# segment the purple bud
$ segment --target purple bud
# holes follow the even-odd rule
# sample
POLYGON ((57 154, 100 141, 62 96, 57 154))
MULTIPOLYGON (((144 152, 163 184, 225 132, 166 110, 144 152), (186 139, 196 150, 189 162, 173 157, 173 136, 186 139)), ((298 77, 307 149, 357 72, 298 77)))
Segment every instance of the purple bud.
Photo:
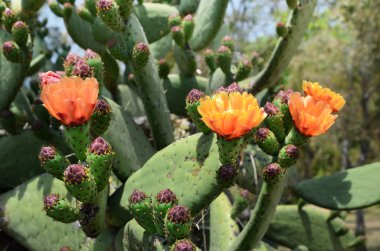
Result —
POLYGON ((17 48, 15 43, 12 41, 7 41, 6 43, 5 41, 2 48, 4 53, 9 53, 13 51, 13 50, 17 48))
POLYGON ((185 223, 189 221, 191 219, 190 210, 187 208, 183 206, 178 205, 173 207, 168 211, 167 216, 170 221, 177 224, 181 223, 185 223))
POLYGON ((191 241, 187 240, 183 239, 185 240, 180 240, 176 242, 173 246, 172 251, 194 251, 196 250, 195 246, 191 241))
POLYGON ((239 86, 237 83, 233 83, 226 87, 226 88, 222 86, 223 87, 218 88, 214 93, 226 92, 230 93, 231 92, 236 92, 243 93, 243 91, 239 86))
POLYGON ((99 54, 98 54, 90 49, 87 49, 85 52, 84 58, 85 60, 89 59, 93 59, 100 58, 99 54))
POLYGON ((174 33, 181 32, 182 31, 182 27, 180 26, 175 26, 171 28, 171 32, 174 33))
POLYGON ((13 10, 9 9, 11 8, 6 8, 3 13, 3 16, 6 17, 14 16, 14 14, 13 10))
POLYGON ((45 209, 49 209, 55 206, 59 200, 60 198, 59 194, 51 194, 47 196, 44 199, 44 207, 45 209))
POLYGON ((190 14, 189 14, 184 17, 184 21, 193 21, 193 16, 190 14))
POLYGON ((190 104, 192 104, 199 101, 201 98, 205 97, 205 94, 201 91, 197 89, 192 89, 189 93, 186 98, 186 102, 190 104))
POLYGON ((174 202, 175 204, 178 201, 176 195, 169 189, 165 189, 161 191, 156 195, 156 200, 160 203, 166 203, 166 204, 174 202))
POLYGON ((264 141, 270 133, 270 130, 267 128, 259 128, 256 133, 256 139, 259 141, 264 141))
POLYGON ((69 165, 64 172, 64 181, 72 184, 76 184, 80 183, 84 180, 88 178, 87 172, 86 168, 82 165, 78 164, 71 164, 73 165, 69 165))
POLYGON ((263 169, 263 176, 264 180, 268 183, 271 183, 277 181, 277 180, 281 174, 281 167, 279 164, 275 163, 272 163, 268 165, 263 169))
POLYGON ((99 0, 96 4, 97 7, 99 11, 105 11, 109 10, 112 6, 113 5, 113 1, 111 0, 99 0))
POLYGON ((129 202, 133 204, 139 203, 143 201, 147 198, 149 197, 143 192, 136 189, 132 192, 132 193, 130 197, 129 198, 129 202))
POLYGON ((49 160, 54 159, 56 155, 56 152, 55 148, 50 146, 45 146, 47 147, 42 147, 39 154, 39 159, 41 162, 45 162, 49 160))
POLYGON ((223 165, 218 169, 217 174, 217 176, 220 181, 229 183, 233 182, 233 181, 237 174, 236 168, 232 165, 228 164, 224 165, 223 165))
POLYGON ((269 115, 275 115, 279 113, 279 110, 273 103, 267 102, 265 106, 264 107, 265 114, 266 113, 269 115))
POLYGON ((213 50, 208 48, 207 50, 206 48, 204 55, 205 53, 206 58, 208 56, 213 56, 214 54, 213 50))
POLYGON ((64 64, 66 67, 70 66, 74 66, 80 58, 77 54, 70 52, 69 52, 66 57, 65 62, 64 60, 64 64))
POLYGON ((104 155, 110 153, 112 149, 111 150, 111 146, 106 142, 106 140, 101 137, 97 137, 91 144, 89 149, 91 153, 98 155, 104 155))
POLYGON ((218 52, 219 53, 231 53, 231 50, 226 46, 223 45, 219 47, 218 52))
POLYGON ((25 22, 21 21, 18 21, 13 24, 13 28, 22 29, 23 29, 27 28, 27 24, 26 26, 25 22))
POLYGON ((109 104, 104 100, 97 100, 97 103, 96 104, 94 113, 106 114, 110 112, 111 110, 111 108, 109 104))
POLYGON ((299 151, 297 146, 291 144, 289 145, 288 145, 285 147, 285 151, 287 155, 293 158, 298 158, 299 156, 299 151))
POLYGON ((288 104, 288 103, 290 96, 293 92, 293 90, 289 89, 285 91, 282 90, 277 93, 276 98, 279 98, 280 99, 282 103, 288 104))
POLYGON ((231 42, 232 40, 233 39, 229 36, 225 36, 222 41, 225 42, 231 42))
POLYGON ((282 22, 278 22, 276 25, 277 28, 280 28, 285 27, 285 24, 282 22))
POLYGON ((149 47, 144 43, 138 43, 135 47, 135 49, 137 52, 148 53, 149 53, 149 47))
POLYGON ((92 76, 91 75, 91 68, 83 59, 79 59, 75 65, 73 72, 74 75, 82 77, 83 78, 92 76))

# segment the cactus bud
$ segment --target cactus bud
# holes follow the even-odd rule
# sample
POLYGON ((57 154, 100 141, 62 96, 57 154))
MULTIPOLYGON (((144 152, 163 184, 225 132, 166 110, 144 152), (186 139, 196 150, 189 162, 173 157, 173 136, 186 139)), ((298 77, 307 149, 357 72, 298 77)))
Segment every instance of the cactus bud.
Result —
POLYGON ((270 155, 274 156, 278 154, 279 148, 280 147, 277 139, 272 131, 267 128, 259 128, 254 136, 254 140, 264 152, 270 155))
POLYGON ((171 28, 175 26, 180 26, 182 22, 181 17, 177 14, 179 13, 172 13, 169 17, 168 19, 169 25, 171 28))
POLYGON ((139 43, 135 45, 132 52, 132 62, 135 67, 141 68, 145 66, 148 63, 150 55, 150 51, 148 45, 147 45, 144 43, 139 43))
POLYGON ((290 9, 294 9, 297 8, 298 4, 298 0, 286 0, 287 4, 290 9))
POLYGON ((292 118, 289 110, 288 105, 289 98, 290 96, 293 92, 291 89, 287 89, 289 90, 283 91, 282 90, 278 92, 273 101, 273 104, 280 109, 281 114, 283 114, 283 119, 285 130, 285 131, 287 134, 290 130, 293 124, 292 118))
POLYGON ((78 7, 77 13, 82 19, 92 24, 95 20, 95 16, 93 15, 89 9, 83 6, 79 8, 78 7))
POLYGON ((216 70, 217 66, 216 65, 216 60, 215 53, 210 49, 206 49, 205 52, 205 60, 207 65, 211 72, 212 73, 216 70))
POLYGON ((96 78, 98 80, 99 86, 100 92, 101 90, 101 89, 104 84, 104 74, 103 63, 101 58, 98 54, 93 51, 88 49, 85 54, 84 59, 86 63, 90 68, 91 76, 96 78))
POLYGON ((285 38, 288 32, 288 27, 282 22, 278 22, 276 26, 276 31, 278 36, 281 37, 285 38))
POLYGON ((234 182, 236 175, 237 177, 237 172, 236 167, 230 164, 225 164, 220 167, 217 172, 217 176, 218 180, 222 185, 227 187, 231 186, 234 182))
POLYGON ((110 123, 111 117, 111 108, 109 104, 104 100, 97 100, 97 101, 94 112, 91 118, 90 123, 90 128, 91 134, 94 138, 95 137, 102 135, 108 128, 110 123))
POLYGON ((258 68, 261 68, 263 66, 264 60, 260 55, 260 54, 254 51, 252 54, 252 56, 251 60, 252 66, 254 66, 258 68))
POLYGON ((52 0, 48 1, 48 4, 50 9, 55 15, 59 17, 63 17, 64 15, 63 10, 60 5, 57 1, 53 1, 52 0))
POLYGON ((117 3, 119 7, 119 11, 121 16, 125 21, 128 20, 129 17, 132 11, 133 7, 133 0, 116 0, 116 4, 117 3))
POLYGON ((231 217, 232 219, 236 219, 249 205, 250 200, 253 200, 249 197, 251 197, 249 191, 245 189, 244 189, 240 191, 240 192, 235 198, 231 212, 231 217))
POLYGON ((88 150, 86 161, 90 167, 91 171, 96 183, 98 191, 102 191, 107 184, 111 173, 112 162, 113 156, 112 147, 101 137, 97 137, 91 144, 88 150))
POLYGON ((236 78, 235 76, 236 81, 241 81, 247 78, 249 75, 252 69, 252 66, 249 60, 245 59, 240 62, 239 63, 237 67, 236 78))
POLYGON ((100 55, 92 50, 91 49, 87 49, 85 52, 84 58, 85 60, 94 59, 99 59, 100 57, 100 55))
POLYGON ((13 41, 8 41, 4 43, 2 48, 3 52, 3 54, 7 59, 8 60, 13 63, 22 63, 25 59, 24 54, 18 45, 13 41))
POLYGON ((16 22, 17 18, 14 12, 14 11, 9 8, 7 8, 3 11, 2 16, 2 21, 7 31, 11 32, 12 27, 15 22, 16 22))
POLYGON ((237 83, 236 82, 231 84, 230 85, 226 87, 228 88, 223 87, 223 86, 217 89, 214 93, 225 92, 231 93, 232 92, 236 92, 243 93, 243 91, 237 83))
POLYGON ((234 52, 235 48, 234 43, 231 37, 229 36, 225 36, 222 41, 222 45, 223 45, 229 48, 232 53, 234 52))
POLYGON ((292 127, 292 128, 289 132, 285 139, 285 144, 291 144, 296 146, 300 146, 307 142, 310 137, 310 136, 303 135, 303 134, 296 129, 296 127, 292 127))
POLYGON ((12 27, 12 36, 14 41, 20 46, 25 46, 27 42, 29 33, 29 29, 25 22, 21 21, 18 21, 14 23, 12 27))
POLYGON ((70 247, 64 246, 66 247, 61 247, 59 251, 75 251, 70 247))
POLYGON ((289 144, 291 145, 286 145, 282 148, 281 149, 278 156, 278 162, 283 168, 287 168, 295 164, 299 156, 299 151, 297 147, 298 146, 293 145, 289 144))
POLYGON ((182 239, 177 241, 171 246, 170 251, 196 251, 196 247, 191 241, 186 239, 182 239))
POLYGON ((58 153, 57 152, 55 148, 51 146, 46 146, 48 147, 42 147, 39 154, 39 159, 43 168, 49 173, 55 177, 61 180, 63 180, 63 175, 66 168, 69 163, 65 157, 58 153))
POLYGON ((237 165, 239 154, 243 146, 244 140, 244 136, 242 136, 229 140, 224 139, 220 136, 218 136, 217 141, 219 156, 220 161, 223 165, 228 164, 237 165))
POLYGON ((263 177, 264 181, 270 184, 276 183, 281 176, 282 174, 282 170, 280 165, 276 163, 272 163, 268 165, 263 169, 263 177))
POLYGON ((96 4, 98 15, 109 28, 117 32, 123 31, 125 27, 124 21, 123 20, 119 12, 119 7, 115 1, 111 0, 99 0, 96 4))
POLYGON ((122 61, 125 62, 128 60, 128 55, 126 47, 125 48, 124 44, 120 43, 116 40, 113 40, 113 39, 107 42, 107 48, 109 52, 114 58, 122 61))
POLYGON ((185 16, 182 22, 183 31, 184 33, 184 37, 186 42, 189 41, 193 33, 195 25, 193 18, 194 17, 190 14, 189 14, 185 16))
POLYGON ((153 204, 154 210, 154 223, 158 234, 162 236, 164 236, 164 223, 165 217, 169 209, 178 204, 178 200, 175 194, 169 189, 165 189, 161 191, 156 195, 155 200, 153 204))
POLYGON ((90 170, 84 166, 79 164, 73 164, 68 166, 64 172, 64 182, 67 189, 70 193, 72 195, 80 201, 84 203, 93 203, 97 196, 97 191, 96 184, 94 178, 90 172, 90 170))
POLYGON ((59 221, 65 223, 69 223, 77 221, 79 218, 79 211, 71 205, 71 204, 66 198, 62 198, 57 194, 50 194, 44 198, 44 209, 48 216, 57 221, 59 221))
POLYGON ((172 37, 176 44, 180 47, 184 47, 185 45, 185 35, 183 30, 181 26, 175 26, 171 28, 171 33, 172 37))
POLYGON ((184 238, 188 236, 191 230, 192 221, 190 211, 189 209, 183 206, 178 205, 173 207, 168 211, 167 216, 165 222, 167 232, 169 239, 173 240, 176 239, 180 239, 184 238))
POLYGON ((284 125, 283 116, 278 107, 277 107, 273 104, 269 102, 268 101, 264 107, 264 110, 267 115, 265 122, 265 124, 275 135, 279 142, 283 142, 285 138, 286 134, 284 125))
POLYGON ((229 74, 232 61, 232 53, 230 49, 226 46, 222 45, 218 50, 217 52, 217 56, 216 58, 217 64, 225 74, 229 74))
POLYGON ((143 192, 136 189, 135 189, 129 198, 129 208, 136 221, 149 233, 156 233, 156 229, 154 223, 153 209, 151 205, 151 198, 148 196, 143 192))
POLYGON ((75 53, 69 52, 66 57, 63 64, 64 66, 65 72, 67 76, 71 76, 72 74, 72 72, 76 64, 81 58, 77 55, 75 53))
POLYGON ((90 67, 83 59, 79 59, 76 63, 73 69, 73 75, 78 76, 84 79, 92 76, 92 72, 90 67))
POLYGON ((211 131, 207 125, 201 120, 201 116, 196 108, 200 105, 199 100, 204 97, 206 96, 203 92, 196 89, 192 89, 189 93, 186 98, 186 107, 187 113, 192 120, 195 125, 196 125, 197 129, 205 134, 209 133, 211 131))
POLYGON ((158 65, 158 70, 160 78, 167 78, 170 72, 170 67, 169 65, 164 58, 163 58, 159 60, 158 65))

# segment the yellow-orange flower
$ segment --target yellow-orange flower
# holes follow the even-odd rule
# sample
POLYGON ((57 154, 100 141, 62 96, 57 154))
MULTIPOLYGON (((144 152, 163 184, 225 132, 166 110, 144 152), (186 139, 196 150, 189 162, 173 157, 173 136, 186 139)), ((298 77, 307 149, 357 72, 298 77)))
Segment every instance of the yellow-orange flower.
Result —
POLYGON ((53 84, 44 85, 41 94, 41 99, 51 115, 61 121, 65 126, 74 126, 86 123, 90 118, 95 108, 99 90, 98 81, 94 78, 87 78, 84 80, 78 77, 72 77, 68 78, 66 77, 53 84))
POLYGON ((334 123, 337 116, 332 114, 332 109, 326 101, 322 100, 318 100, 311 96, 303 97, 298 93, 294 93, 290 95, 289 104, 289 109, 293 120, 296 127, 303 135, 310 136, 316 136, 325 133, 334 123))
POLYGON ((234 92, 219 92, 211 97, 209 96, 200 99, 200 105, 197 107, 199 112, 202 117, 202 121, 212 130, 220 136, 228 140, 240 137, 251 130, 252 128, 256 127, 263 121, 266 116, 264 112, 259 106, 257 101, 254 96, 245 92, 244 93, 234 92))
POLYGON ((327 88, 322 87, 319 83, 316 82, 314 83, 306 81, 303 81, 302 85, 304 93, 307 95, 312 96, 314 99, 319 100, 323 100, 327 102, 330 106, 332 108, 333 112, 338 112, 345 104, 345 99, 339 94, 327 88))

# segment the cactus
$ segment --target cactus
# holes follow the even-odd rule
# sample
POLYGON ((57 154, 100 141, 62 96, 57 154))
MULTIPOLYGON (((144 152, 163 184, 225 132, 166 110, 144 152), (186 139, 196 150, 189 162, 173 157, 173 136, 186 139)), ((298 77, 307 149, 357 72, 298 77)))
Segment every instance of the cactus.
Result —
MULTIPOLYGON (((341 96, 331 91, 318 95, 305 91, 305 95, 282 90, 272 98, 278 88, 263 89, 275 84, 293 56, 310 20, 317 0, 286 1, 291 11, 287 22, 277 24, 278 43, 269 60, 261 71, 255 69, 264 65, 261 55, 254 54, 251 62, 244 56, 239 56, 239 47, 229 35, 227 25, 223 24, 228 0, 138 1, 135 5, 133 0, 85 0, 83 7, 77 7, 74 0, 49 1, 50 10, 64 21, 68 33, 76 44, 85 50, 83 58, 69 51, 70 47, 62 45, 49 51, 44 42, 49 33, 45 21, 38 21, 37 12, 45 0, 0 1, 0 40, 2 47, 0 58, 0 126, 1 165, 0 192, 13 189, 0 195, 0 229, 30 250, 200 250, 197 246, 207 250, 275 250, 264 241, 298 250, 339 250, 360 243, 362 237, 354 238, 336 212, 332 213, 304 205, 278 206, 287 178, 299 156, 300 146, 318 135, 326 132, 335 120, 338 110, 329 101, 337 96, 342 107, 345 101, 341 96), (236 196, 233 208, 226 194, 241 189, 232 185, 240 186, 259 196, 254 200, 243 195, 236 196), (191 136, 176 141, 178 129, 172 130, 179 118, 189 124, 184 134, 191 136), (241 212, 253 207, 249 219, 240 230, 237 224, 241 212), (203 72, 203 58, 209 69, 203 72), (306 216, 310 219, 308 225, 301 220, 306 216), (321 107, 324 112, 312 113, 321 107), (50 175, 40 175, 45 169, 50 175), (252 77, 251 70, 259 73, 252 77), (251 93, 259 92, 256 99, 251 93)), ((365 192, 372 189, 378 163, 320 179, 302 182, 295 187, 298 195, 310 203, 336 210, 349 210, 379 204, 379 196, 366 196, 365 192), (359 183, 364 179, 368 181, 363 188, 359 183)))

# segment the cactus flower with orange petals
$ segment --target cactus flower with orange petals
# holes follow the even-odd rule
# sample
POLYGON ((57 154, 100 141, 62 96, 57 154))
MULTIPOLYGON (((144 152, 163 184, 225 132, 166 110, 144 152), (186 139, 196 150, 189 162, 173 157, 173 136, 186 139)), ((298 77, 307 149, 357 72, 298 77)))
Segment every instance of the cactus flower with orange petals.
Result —
POLYGON ((311 96, 315 99, 318 100, 322 100, 328 103, 330 106, 333 112, 338 112, 345 104, 345 99, 339 94, 327 88, 322 87, 319 83, 316 82, 314 83, 306 81, 303 81, 302 85, 304 93, 307 95, 311 96))
POLYGON ((90 78, 82 79, 78 77, 72 77, 68 78, 66 77, 53 84, 43 85, 42 88, 41 99, 51 115, 62 122, 65 126, 76 126, 84 124, 89 120, 95 108, 96 102, 98 97, 99 89, 98 81, 94 78, 90 78))
POLYGON ((316 136, 325 133, 334 123, 337 116, 332 114, 333 111, 329 104, 326 101, 317 99, 311 96, 302 97, 300 93, 294 93, 290 95, 289 104, 289 109, 293 120, 295 125, 299 132, 306 136, 316 136))
POLYGON ((231 140, 239 137, 249 132, 253 128, 258 126, 263 121, 266 116, 265 112, 260 108, 256 99, 254 96, 246 92, 242 93, 236 92, 219 92, 211 97, 209 96, 200 99, 200 105, 198 106, 198 110, 202 117, 202 121, 212 130, 220 136, 227 140, 231 140))

